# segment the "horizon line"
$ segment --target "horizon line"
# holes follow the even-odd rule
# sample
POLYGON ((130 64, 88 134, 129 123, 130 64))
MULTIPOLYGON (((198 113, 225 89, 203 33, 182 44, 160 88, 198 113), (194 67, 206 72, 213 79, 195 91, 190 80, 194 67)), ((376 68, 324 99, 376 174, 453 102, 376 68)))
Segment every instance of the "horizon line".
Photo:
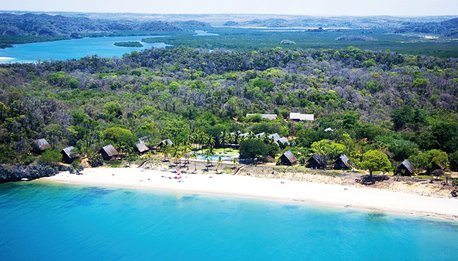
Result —
POLYGON ((121 14, 144 15, 168 15, 172 16, 185 15, 195 16, 200 15, 237 15, 242 16, 246 15, 271 16, 280 16, 319 17, 385 17, 402 18, 425 17, 449 17, 454 16, 458 17, 458 14, 442 14, 420 15, 394 15, 384 14, 362 15, 345 15, 317 14, 313 15, 309 14, 300 14, 260 13, 153 13, 135 12, 129 11, 131 12, 106 11, 102 12, 98 11, 55 11, 47 10, 49 11, 17 10, 0 10, 1 13, 10 12, 38 13, 70 13, 103 14, 121 14))

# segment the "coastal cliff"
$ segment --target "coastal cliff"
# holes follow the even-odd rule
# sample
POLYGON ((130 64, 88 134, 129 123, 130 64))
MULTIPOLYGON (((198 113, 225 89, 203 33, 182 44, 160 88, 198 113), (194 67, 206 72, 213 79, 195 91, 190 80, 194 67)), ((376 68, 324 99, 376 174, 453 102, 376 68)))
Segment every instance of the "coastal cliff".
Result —
POLYGON ((76 170, 74 168, 61 165, 37 164, 31 165, 16 165, 12 166, 6 165, 0 165, 0 183, 4 183, 14 181, 31 180, 44 177, 48 177, 53 176, 57 174, 61 171, 69 171, 73 174, 76 170))

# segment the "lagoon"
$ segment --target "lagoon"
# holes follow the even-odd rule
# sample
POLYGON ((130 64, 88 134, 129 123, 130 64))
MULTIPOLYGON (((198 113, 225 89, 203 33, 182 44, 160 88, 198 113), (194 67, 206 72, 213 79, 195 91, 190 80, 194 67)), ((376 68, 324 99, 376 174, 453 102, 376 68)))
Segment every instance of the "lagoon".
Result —
POLYGON ((102 57, 118 57, 124 54, 149 48, 163 48, 170 46, 161 41, 160 36, 123 36, 119 37, 100 37, 76 39, 35 43, 19 44, 10 48, 0 49, 0 63, 23 63, 50 60, 59 60, 78 59, 87 56, 96 55, 102 57), (156 43, 142 43, 144 47, 121 47, 113 45, 116 42, 123 42, 136 41, 141 42, 141 39, 146 37, 151 38, 158 38, 156 43))
POLYGON ((458 224, 372 213, 321 208, 298 204, 205 195, 79 186, 53 185, 31 182, 27 183, 12 183, 0 185, 0 260, 7 260, 304 260, 456 260, 455 254, 458 250, 458 224))

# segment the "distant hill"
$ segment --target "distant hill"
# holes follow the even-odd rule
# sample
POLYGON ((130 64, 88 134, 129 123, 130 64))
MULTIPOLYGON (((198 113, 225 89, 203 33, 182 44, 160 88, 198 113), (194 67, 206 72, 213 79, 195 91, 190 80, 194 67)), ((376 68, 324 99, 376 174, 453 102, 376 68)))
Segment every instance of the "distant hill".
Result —
POLYGON ((227 27, 236 26, 240 26, 240 23, 233 21, 228 21, 224 23, 223 26, 229 26, 227 27))
POLYGON ((190 20, 188 21, 175 21, 170 23, 180 28, 180 29, 187 30, 197 30, 208 29, 212 27, 207 23, 194 20, 190 20))
POLYGON ((447 28, 451 26, 444 20, 451 19, 451 23, 454 23, 452 17, 448 16, 436 17, 402 17, 380 16, 354 17, 323 17, 301 16, 272 16, 254 15, 252 16, 232 16, 220 24, 214 24, 219 25, 233 27, 263 27, 280 28, 285 27, 330 28, 369 29, 375 29, 389 32, 393 32, 408 26, 420 27, 426 25, 438 25, 447 28))
POLYGON ((58 15, 36 14, 25 14, 21 15, 7 14, 0 14, 0 35, 4 36, 29 35, 48 36, 67 35, 85 33, 105 32, 134 30, 157 31, 179 31, 184 30, 178 26, 167 22, 157 21, 135 22, 124 20, 117 21, 115 20, 95 20, 84 18, 69 17, 58 15))
POLYGON ((151 20, 145 21, 117 20, 93 19, 82 17, 28 13, 23 14, 0 13, 0 47, 5 47, 9 44, 27 42, 51 40, 52 39, 61 39, 76 38, 89 35, 98 35, 119 34, 123 35, 154 32, 170 32, 191 31, 210 27, 207 23, 196 21, 190 21, 168 22, 151 20))
POLYGON ((294 26, 294 22, 289 21, 285 19, 273 18, 269 18, 271 19, 256 19, 246 22, 247 25, 256 26, 275 27, 279 27, 294 26))
POLYGON ((407 23, 395 32, 402 33, 426 33, 440 35, 448 37, 458 37, 458 18, 455 18, 441 22, 421 23, 407 23))

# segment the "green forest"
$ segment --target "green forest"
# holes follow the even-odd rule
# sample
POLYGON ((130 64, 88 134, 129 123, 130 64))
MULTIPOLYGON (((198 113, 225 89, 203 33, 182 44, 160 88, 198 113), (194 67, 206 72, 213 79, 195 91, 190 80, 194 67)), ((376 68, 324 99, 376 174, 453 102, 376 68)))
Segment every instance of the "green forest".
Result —
POLYGON ((456 170, 458 166, 458 117, 457 108, 458 74, 457 59, 403 54, 390 51, 368 51, 357 48, 333 49, 268 48, 255 51, 187 48, 152 49, 127 54, 120 58, 87 57, 79 60, 4 65, 0 65, 0 162, 5 163, 30 163, 39 159, 43 161, 60 161, 60 149, 74 145, 79 152, 96 161, 100 147, 111 144, 131 157, 136 158, 135 146, 139 138, 146 138, 148 144, 154 146, 164 139, 173 140, 175 153, 190 151, 195 143, 211 149, 241 143, 241 155, 263 161, 269 156, 277 159, 285 151, 292 151, 302 165, 314 153, 332 160, 344 153, 360 169, 391 171, 403 160, 408 159, 414 164, 418 173, 427 172, 438 166, 446 170, 456 170), (45 138, 53 147, 40 156, 32 153, 32 140, 45 138), (287 137, 290 145, 274 146, 272 140, 265 137, 258 138, 254 135, 261 132, 287 137), (290 112, 314 114, 315 121, 299 122, 287 120, 290 112), (246 114, 259 114, 263 113, 278 114, 277 119, 269 120, 256 116, 246 117, 246 114), (371 160, 385 162, 376 166, 370 165, 371 160), (252 133, 242 140, 240 133, 252 133))

